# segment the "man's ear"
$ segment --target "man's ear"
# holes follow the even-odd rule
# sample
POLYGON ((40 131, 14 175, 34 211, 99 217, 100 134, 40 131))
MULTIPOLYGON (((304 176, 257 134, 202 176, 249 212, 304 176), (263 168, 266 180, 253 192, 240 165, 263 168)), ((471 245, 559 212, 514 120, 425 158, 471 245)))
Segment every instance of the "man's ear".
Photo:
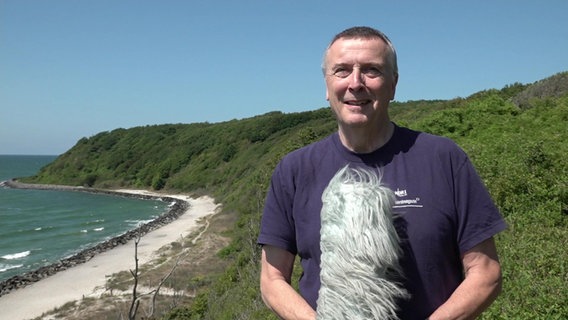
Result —
POLYGON ((396 73, 393 75, 392 90, 392 95, 390 99, 391 100, 395 100, 396 88, 398 81, 399 76, 398 73, 396 73))

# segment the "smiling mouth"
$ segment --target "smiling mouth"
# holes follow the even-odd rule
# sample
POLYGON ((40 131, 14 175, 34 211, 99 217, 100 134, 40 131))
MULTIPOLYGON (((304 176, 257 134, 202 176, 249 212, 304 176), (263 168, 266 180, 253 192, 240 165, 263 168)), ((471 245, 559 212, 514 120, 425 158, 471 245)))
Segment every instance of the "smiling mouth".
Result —
POLYGON ((348 100, 343 102, 348 105, 358 106, 362 106, 367 104, 371 102, 371 100, 348 100))

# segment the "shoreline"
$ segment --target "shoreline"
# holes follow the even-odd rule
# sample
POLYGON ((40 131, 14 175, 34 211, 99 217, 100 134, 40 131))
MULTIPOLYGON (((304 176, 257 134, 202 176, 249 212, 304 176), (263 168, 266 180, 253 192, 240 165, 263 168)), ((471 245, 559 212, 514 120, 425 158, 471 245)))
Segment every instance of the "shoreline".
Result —
POLYGON ((152 221, 75 254, 50 265, 16 276, 0 282, 0 309, 5 317, 12 311, 11 319, 26 319, 36 317, 68 302, 91 296, 100 296, 100 288, 105 286, 108 275, 134 268, 134 240, 139 237, 138 256, 140 265, 149 262, 162 247, 189 235, 197 227, 199 219, 216 213, 219 205, 215 204, 213 199, 207 196, 192 198, 187 195, 171 195, 142 190, 120 189, 113 190, 55 185, 36 185, 20 183, 14 180, 1 182, 0 186, 11 188, 86 192, 136 198, 158 200, 172 203, 168 210, 152 221))

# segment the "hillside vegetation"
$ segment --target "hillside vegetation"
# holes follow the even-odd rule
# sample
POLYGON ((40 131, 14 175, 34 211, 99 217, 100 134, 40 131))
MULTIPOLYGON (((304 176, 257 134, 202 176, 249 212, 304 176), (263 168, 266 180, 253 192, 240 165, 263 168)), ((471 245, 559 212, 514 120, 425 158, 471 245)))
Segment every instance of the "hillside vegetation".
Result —
MULTIPOLYGON (((568 73, 564 72, 528 85, 516 83, 503 88, 483 91, 466 98, 434 101, 413 101, 391 104, 391 114, 394 121, 408 127, 452 138, 468 153, 509 225, 509 229, 496 238, 504 275, 504 291, 495 304, 483 315, 483 319, 564 319, 568 317, 568 295, 566 289, 568 282, 568 148, 568 73)), ((189 304, 171 310, 164 319, 275 319, 264 306, 259 296, 258 280, 259 268, 259 248, 255 245, 264 198, 272 170, 285 153, 322 138, 337 129, 328 107, 313 111, 289 114, 274 112, 251 118, 212 124, 208 123, 159 125, 115 130, 79 140, 76 145, 34 176, 24 180, 31 182, 102 187, 130 187, 212 194, 223 206, 224 213, 237 217, 231 233, 232 243, 216 254, 230 262, 230 267, 189 304)))

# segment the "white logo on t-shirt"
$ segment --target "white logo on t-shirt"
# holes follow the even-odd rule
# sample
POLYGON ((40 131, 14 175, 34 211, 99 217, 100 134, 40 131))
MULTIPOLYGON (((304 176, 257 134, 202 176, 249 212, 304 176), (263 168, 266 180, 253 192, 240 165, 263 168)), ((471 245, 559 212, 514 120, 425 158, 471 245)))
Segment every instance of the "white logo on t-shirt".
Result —
MULTIPOLYGON (((420 203, 420 197, 417 197, 413 198, 397 199, 393 208, 406 208, 410 207, 421 208, 424 206, 420 203)), ((408 195, 406 188, 402 190, 398 188, 394 192, 397 197, 397 198, 401 198, 409 196, 408 195)))
POLYGON ((394 191, 394 192, 397 197, 403 197, 407 196, 407 192, 406 189, 402 190, 401 191, 398 187, 396 191, 394 191))

